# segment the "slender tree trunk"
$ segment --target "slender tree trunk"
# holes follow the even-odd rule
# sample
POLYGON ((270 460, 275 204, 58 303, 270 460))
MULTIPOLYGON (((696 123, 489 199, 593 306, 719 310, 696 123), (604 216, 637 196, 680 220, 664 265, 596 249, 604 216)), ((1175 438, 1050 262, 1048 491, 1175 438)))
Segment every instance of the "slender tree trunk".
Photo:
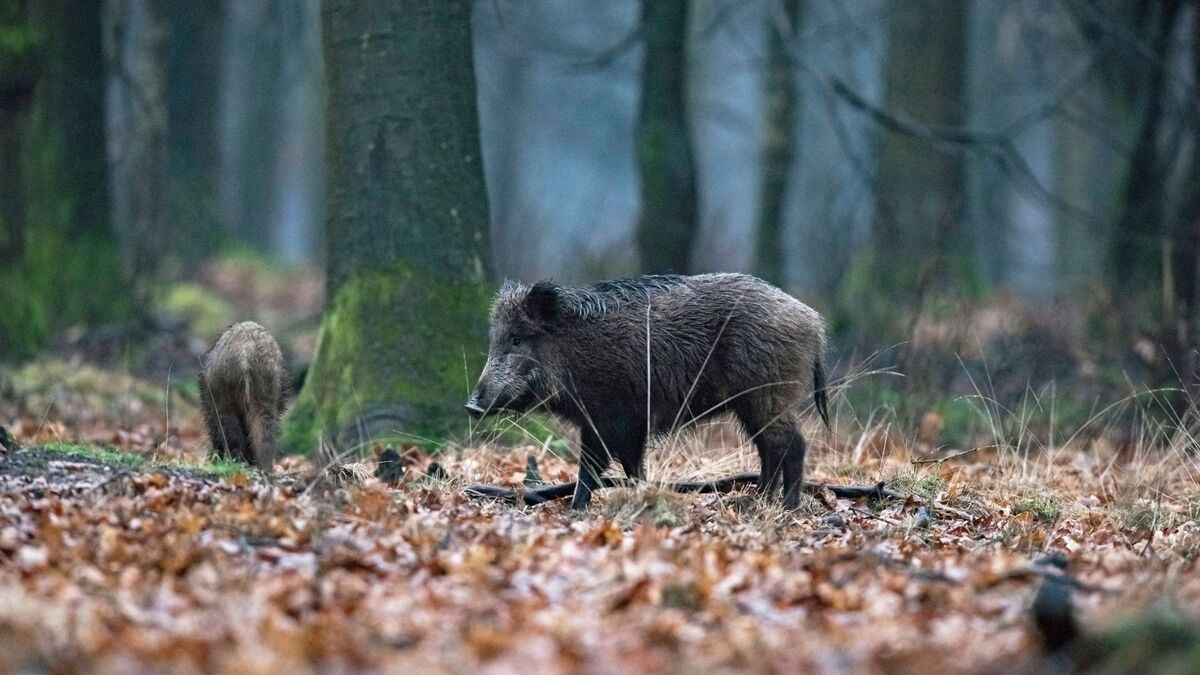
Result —
POLYGON ((887 17, 891 16, 890 0, 857 0, 851 4, 815 0, 798 3, 800 33, 792 47, 796 56, 791 85, 795 91, 791 145, 794 151, 780 206, 782 223, 781 240, 785 261, 782 271, 784 287, 802 297, 830 298, 831 317, 871 313, 874 303, 888 304, 868 274, 875 209, 876 172, 882 130, 877 123, 830 92, 826 78, 834 77, 867 101, 882 102, 887 48, 887 17), (856 26, 853 30, 825 30, 832 26, 856 26))
POLYGON ((100 0, 30 0, 0 5, 0 18, 6 25, 4 50, 19 48, 21 61, 7 61, 0 75, 0 85, 15 95, 6 101, 14 106, 4 111, 4 188, 0 190, 1 232, 9 233, 3 245, 14 257, 4 259, 0 275, 0 358, 23 357, 44 344, 50 335, 76 324, 96 324, 124 318, 131 307, 121 273, 109 215, 103 117, 104 68, 100 27, 100 0))
POLYGON ((645 54, 638 150, 641 172, 642 217, 639 236, 644 270, 648 272, 687 272, 696 218, 695 176, 689 132, 686 101, 688 0, 644 0, 642 26, 645 42, 645 54))
POLYGON ((491 238, 493 268, 498 277, 524 279, 552 278, 567 283, 630 275, 639 269, 638 230, 637 100, 642 86, 640 36, 642 1, 566 2, 559 0, 498 0, 473 3, 473 28, 484 165, 492 217, 491 238))
MULTIPOLYGON (((1179 208, 1172 210, 1172 221, 1169 226, 1170 244, 1163 262, 1167 267, 1168 288, 1164 289, 1165 301, 1162 342, 1166 345, 1172 369, 1180 378, 1193 406, 1200 396, 1200 341, 1197 337, 1200 326, 1200 193, 1196 190, 1200 182, 1200 115, 1192 95, 1194 88, 1188 87, 1173 113, 1184 118, 1178 122, 1186 130, 1188 151, 1182 152, 1175 168, 1183 178, 1182 189, 1178 195, 1179 208)), ((1185 36, 1184 43, 1175 45, 1174 49, 1183 53, 1167 54, 1168 61, 1177 58, 1184 61, 1192 82, 1200 72, 1200 6, 1193 5, 1189 10, 1176 13, 1174 31, 1185 36)))
POLYGON ((136 306, 142 310, 149 305, 160 262, 168 249, 165 215, 167 116, 165 65, 165 10, 160 0, 104 0, 103 24, 105 60, 108 66, 106 106, 107 141, 113 222, 120 241, 126 273, 131 280, 136 306))
POLYGON ((686 61, 687 117, 694 169, 695 211, 688 270, 694 272, 753 272, 756 266, 757 238, 761 215, 763 184, 764 82, 768 75, 769 36, 766 18, 774 2, 759 0, 692 0, 689 8, 686 61))
POLYGON ((1134 144, 1122 200, 1124 207, 1117 223, 1109 258, 1110 278, 1119 292, 1130 293, 1156 285, 1160 278, 1160 265, 1163 236, 1163 214, 1161 189, 1162 169, 1157 147, 1162 115, 1163 74, 1161 67, 1150 68, 1147 83, 1147 100, 1138 134, 1134 144))
POLYGON ((483 358, 489 290, 487 266, 487 201, 481 167, 471 49, 470 0, 420 0, 399 5, 383 0, 325 0, 322 7, 323 37, 328 77, 327 305, 316 359, 285 425, 285 444, 297 450, 309 450, 318 440, 346 450, 367 439, 399 434, 401 439, 440 438, 467 418, 459 411, 469 386, 468 376, 483 358))
MULTIPOLYGON (((958 224, 964 185, 962 157, 951 149, 935 147, 925 140, 887 132, 882 139, 879 163, 879 209, 875 229, 875 263, 879 287, 891 289, 901 297, 919 292, 933 277, 942 278, 960 269, 965 248, 958 224)), ((885 106, 890 110, 903 111, 923 124, 936 127, 955 127, 964 124, 963 73, 966 4, 958 0, 923 0, 897 3, 889 19, 885 106)))
POLYGON ((0 0, 0 28, 6 35, 15 36, 11 44, 0 48, 0 176, 5 177, 0 183, 0 264, 11 265, 24 255, 25 203, 22 151, 24 137, 29 121, 29 114, 40 68, 36 58, 34 28, 30 25, 28 3, 24 0, 0 0))
POLYGON ((793 58, 789 51, 796 40, 795 34, 799 29, 799 0, 784 0, 781 4, 782 15, 767 14, 769 47, 767 73, 764 90, 766 123, 763 141, 763 178, 762 201, 756 256, 758 273, 762 278, 779 285, 784 284, 783 273, 784 258, 782 248, 783 214, 784 195, 796 151, 794 128, 797 105, 793 58))
POLYGON ((230 235, 263 253, 271 251, 271 220, 275 194, 275 160, 282 140, 279 135, 279 109, 284 87, 282 52, 282 16, 293 3, 282 0, 256 0, 249 2, 232 0, 228 5, 226 52, 222 76, 221 127, 220 209, 222 222, 230 235))
POLYGON ((280 56, 283 82, 281 96, 276 107, 276 116, 279 138, 274 164, 273 200, 271 214, 272 253, 283 260, 292 263, 320 259, 319 231, 323 194, 321 189, 324 175, 323 62, 320 40, 320 0, 301 0, 290 4, 281 21, 282 49, 280 56))
POLYGON ((221 66, 224 47, 226 8, 222 0, 190 0, 183 2, 169 2, 166 7, 167 40, 166 45, 166 103, 168 122, 166 133, 167 155, 167 180, 164 217, 174 240, 171 244, 172 251, 185 265, 202 259, 217 248, 221 240, 217 201, 219 168, 219 107, 221 87, 221 66))

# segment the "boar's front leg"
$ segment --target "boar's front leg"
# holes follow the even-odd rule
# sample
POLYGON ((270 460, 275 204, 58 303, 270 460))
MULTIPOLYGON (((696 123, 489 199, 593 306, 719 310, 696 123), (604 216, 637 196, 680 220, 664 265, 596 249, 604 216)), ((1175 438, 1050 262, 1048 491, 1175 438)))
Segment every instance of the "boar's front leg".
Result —
POLYGON ((570 509, 575 510, 583 510, 590 501, 592 493, 600 484, 600 476, 608 467, 611 462, 611 457, 599 434, 589 426, 581 428, 581 460, 579 474, 570 509))
POLYGON ((602 484, 601 475, 609 466, 613 457, 617 458, 629 479, 641 479, 646 436, 644 421, 633 419, 620 419, 583 427, 581 434, 582 447, 580 473, 571 507, 576 510, 583 509, 589 502, 592 491, 602 484))

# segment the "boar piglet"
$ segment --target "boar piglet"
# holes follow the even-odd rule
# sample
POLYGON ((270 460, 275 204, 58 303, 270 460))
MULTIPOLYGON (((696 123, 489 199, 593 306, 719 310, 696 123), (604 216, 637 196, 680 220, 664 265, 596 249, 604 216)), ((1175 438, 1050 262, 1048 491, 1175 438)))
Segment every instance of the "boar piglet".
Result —
POLYGON ((581 469, 571 508, 583 509, 613 457, 619 461, 628 477, 641 479, 647 437, 674 432, 693 421, 731 412, 756 445, 761 461, 760 491, 768 496, 777 492, 782 478, 784 505, 793 508, 799 503, 806 446, 799 415, 811 399, 828 425, 822 359, 825 341, 823 320, 816 311, 761 279, 741 274, 706 274, 693 276, 657 275, 597 283, 586 287, 565 287, 547 282, 528 284, 505 282, 493 303, 487 363, 466 407, 473 416, 544 409, 579 427, 581 436, 581 469))
POLYGON ((227 329, 205 356, 199 380, 199 390, 204 418, 213 450, 218 456, 242 461, 256 466, 266 474, 272 471, 279 420, 284 410, 289 389, 287 373, 281 351, 276 341, 265 328, 255 322, 242 322, 227 329))

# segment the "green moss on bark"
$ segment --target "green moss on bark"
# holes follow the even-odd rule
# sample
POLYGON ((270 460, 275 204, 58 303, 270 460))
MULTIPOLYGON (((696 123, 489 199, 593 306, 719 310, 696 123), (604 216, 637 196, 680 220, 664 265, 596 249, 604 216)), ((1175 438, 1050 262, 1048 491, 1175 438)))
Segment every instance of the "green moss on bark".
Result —
POLYGON ((352 444, 359 426, 370 432, 364 435, 378 439, 393 434, 399 439, 438 446, 455 430, 465 428, 468 419, 462 409, 485 348, 487 293, 480 278, 454 281, 419 279, 426 271, 397 264, 388 268, 353 271, 331 300, 323 321, 317 355, 300 394, 284 422, 283 446, 291 451, 308 452, 322 439, 339 439, 343 449, 352 444))

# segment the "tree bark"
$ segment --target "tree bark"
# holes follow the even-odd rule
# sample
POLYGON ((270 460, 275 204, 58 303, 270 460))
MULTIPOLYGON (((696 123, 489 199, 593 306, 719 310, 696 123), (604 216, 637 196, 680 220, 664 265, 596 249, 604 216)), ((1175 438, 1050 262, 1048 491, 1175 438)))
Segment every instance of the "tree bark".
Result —
POLYGON ((555 0, 498 0, 474 3, 473 28, 484 166, 490 203, 492 260, 497 277, 531 280, 551 278, 567 284, 636 274, 640 264, 638 249, 638 172, 636 146, 642 53, 640 49, 641 0, 584 3, 555 0))
MULTIPOLYGON (((920 293, 932 277, 939 279, 962 269, 963 238, 958 225, 962 211, 963 161, 958 149, 934 147, 929 141, 887 132, 882 139, 879 162, 878 209, 874 235, 875 269, 878 287, 892 289, 898 299, 920 293)), ((923 0, 898 4, 889 18, 885 82, 885 108, 903 111, 923 124, 934 127, 961 127, 964 119, 963 72, 966 5, 959 0, 923 0)))
POLYGON ((225 43, 226 5, 220 0, 191 0, 167 3, 165 19, 168 33, 165 53, 167 118, 166 145, 167 180, 164 217, 172 236, 171 252, 187 267, 218 249, 222 239, 218 214, 219 141, 218 126, 221 95, 221 66, 225 43))
POLYGON ((641 171, 641 189, 642 211, 639 236, 644 272, 687 272, 696 217, 695 175, 686 105, 688 0, 644 0, 642 24, 645 46, 638 152, 641 171))
POLYGON ((11 44, 0 47, 0 175, 6 178, 0 182, 0 261, 9 264, 20 259, 24 251, 25 203, 22 152, 22 140, 28 124, 30 110, 40 67, 36 57, 35 33, 29 22, 27 2, 23 0, 3 0, 0 4, 0 30, 11 37, 11 44))
POLYGON ((484 348, 489 290, 487 264, 487 206, 480 159, 468 0, 424 0, 397 5, 383 0, 325 0, 322 7, 323 37, 328 77, 326 238, 327 242, 327 305, 316 356, 301 393, 285 423, 284 444, 295 450, 310 450, 317 441, 345 451, 369 439, 398 435, 403 441, 440 440, 466 419, 461 407, 484 348))
POLYGON ((784 285, 783 270, 784 260, 782 248, 783 214, 784 195, 796 152, 795 136, 793 130, 798 103, 795 83, 793 58, 791 53, 799 28, 799 0, 784 0, 780 5, 781 17, 769 12, 767 17, 768 49, 767 76, 764 83, 764 102, 765 127, 763 139, 763 181, 760 220, 756 250, 757 270, 760 277, 774 284, 784 285))
POLYGON ((14 94, 12 111, 5 109, 4 189, 0 191, 7 251, 13 255, 0 266, 0 357, 24 357, 44 344, 49 336, 74 324, 96 324, 124 318, 130 309, 129 295, 123 282, 109 212, 103 118, 104 68, 100 28, 100 0, 30 0, 1 5, 2 20, 11 28, 3 48, 21 52, 23 65, 9 60, 0 74, 0 85, 14 94))
POLYGON ((766 19, 775 2, 763 0, 693 0, 689 9, 686 55, 687 120, 694 168, 695 209, 688 272, 755 272, 762 201, 755 198, 763 193, 764 82, 768 76, 769 33, 766 19))
POLYGON ((137 308, 148 308, 160 262, 167 251, 167 230, 164 214, 167 160, 167 121, 165 65, 165 10, 159 0, 104 0, 103 23, 105 60, 108 66, 106 101, 107 146, 110 171, 109 189, 112 201, 112 218, 120 242, 126 273, 131 282, 137 308))

